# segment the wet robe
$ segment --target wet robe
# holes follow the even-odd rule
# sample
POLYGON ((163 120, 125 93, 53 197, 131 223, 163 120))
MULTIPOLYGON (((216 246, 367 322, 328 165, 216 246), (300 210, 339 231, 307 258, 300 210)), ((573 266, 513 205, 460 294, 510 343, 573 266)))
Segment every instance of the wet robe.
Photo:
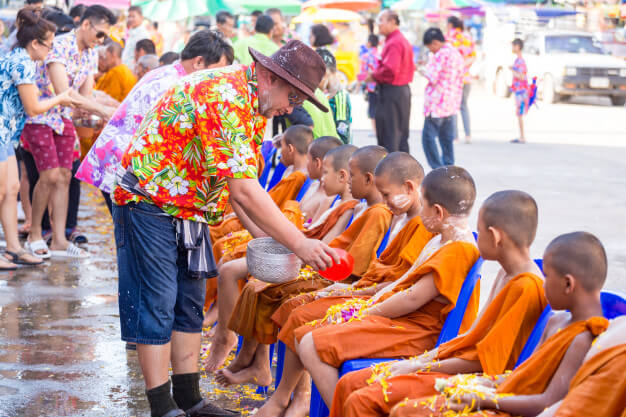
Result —
MULTIPOLYGON (((512 372, 496 389, 496 393, 501 394, 526 395, 537 395, 545 391, 558 368, 570 345, 579 334, 588 331, 595 337, 607 329, 609 321, 602 317, 593 317, 587 320, 575 322, 562 329, 547 339, 532 356, 512 372)), ((445 398, 437 395, 433 411, 423 403, 433 397, 427 397, 409 401, 405 404, 399 404, 392 411, 391 415, 396 417, 405 416, 442 417, 447 408, 444 408, 445 398)), ((495 410, 489 410, 489 415, 505 417, 511 417, 509 413, 495 410)), ((470 415, 475 417, 484 416, 482 412, 476 412, 470 415)))
MULTIPOLYGON (((380 257, 372 262, 366 272, 359 281, 354 284, 357 289, 366 288, 379 283, 394 281, 404 275, 417 259, 424 246, 435 236, 427 230, 422 223, 420 217, 416 216, 408 221, 383 252, 380 257)), ((311 321, 323 318, 327 310, 333 305, 342 303, 350 297, 344 296, 323 297, 315 301, 316 293, 310 293, 297 296, 283 303, 271 319, 280 327, 287 326, 290 332, 311 321), (298 308, 306 304, 306 308, 298 308), (291 319, 288 325, 286 324, 288 319, 291 319)), ((293 339, 290 343, 293 348, 293 339)))
POLYGON ((593 416, 610 417, 626 417, 626 379, 624 375, 626 368, 626 344, 621 344, 603 350, 592 357, 583 364, 571 381, 568 393, 553 417, 585 417, 589 415, 589 411, 593 410, 593 416))
MULTIPOLYGON (((468 333, 442 344, 438 349, 437 360, 456 358, 480 362, 482 371, 490 375, 498 375, 513 369, 526 342, 547 303, 543 288, 543 280, 534 274, 527 272, 511 278, 491 301, 476 323, 468 333)), ((341 378, 336 388, 331 409, 331 417, 348 416, 376 416, 389 413, 392 407, 406 398, 419 398, 437 393, 434 388, 434 381, 438 378, 446 378, 452 376, 437 372, 421 372, 389 378, 386 401, 380 382, 369 385, 366 381, 373 375, 371 369, 363 369, 346 375, 341 378)))
MULTIPOLYGON (((435 284, 439 292, 449 303, 432 300, 416 310, 404 316, 392 319, 380 316, 367 316, 360 320, 339 324, 327 324, 321 323, 314 326, 306 324, 297 328, 290 334, 287 324, 279 334, 279 339, 291 348, 295 348, 294 337, 299 341, 308 333, 312 334, 318 356, 324 362, 338 369, 344 361, 359 358, 390 358, 409 357, 421 352, 434 348, 447 314, 453 309, 465 278, 479 256, 476 246, 467 242, 456 241, 445 244, 410 273, 393 289, 380 298, 379 303, 384 301, 399 292, 409 288, 427 274, 433 274, 435 284)), ((471 295, 461 327, 461 331, 468 330, 477 316, 479 295, 479 285, 471 295)))
MULTIPOLYGON (((270 284, 253 279, 248 282, 238 300, 228 325, 229 328, 248 339, 256 339, 259 343, 270 344, 275 342, 278 331, 277 327, 270 319, 275 310, 280 306, 282 302, 299 293, 312 291, 329 286, 330 282, 314 274, 311 278, 303 279, 299 278, 283 284, 270 284)), ((355 262, 353 274, 358 275, 364 272, 376 255, 376 251, 380 244, 391 222, 392 214, 384 204, 375 204, 364 211, 345 231, 330 242, 329 247, 344 249, 353 256, 355 262)), ((328 221, 336 223, 342 214, 339 208, 354 207, 354 202, 345 202, 337 209, 337 214, 329 216, 328 221)), ((330 230, 329 225, 309 231, 308 236, 330 230)))

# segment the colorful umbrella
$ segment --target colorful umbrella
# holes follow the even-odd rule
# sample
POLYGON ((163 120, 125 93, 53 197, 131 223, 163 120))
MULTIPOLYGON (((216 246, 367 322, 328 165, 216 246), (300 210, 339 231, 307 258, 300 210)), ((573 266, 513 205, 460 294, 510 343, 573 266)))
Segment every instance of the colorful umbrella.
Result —
POLYGON ((82 4, 87 6, 96 5, 102 5, 112 9, 127 9, 130 5, 130 0, 76 0, 74 4, 82 4))
POLYGON ((203 15, 209 13, 209 9, 206 0, 151 0, 147 1, 133 1, 133 4, 139 5, 142 9, 144 16, 153 21, 173 21, 182 20, 199 15, 203 15))
POLYGON ((297 15, 301 12, 302 4, 299 0, 229 0, 226 2, 234 7, 240 7, 244 9, 249 13, 250 13, 256 10, 265 10, 269 8, 279 8, 284 14, 291 15, 297 15))
POLYGON ((323 8, 333 8, 346 10, 359 11, 369 10, 380 7, 380 0, 310 0, 303 3, 302 8, 304 9, 312 7, 323 8))
POLYGON ((355 12, 346 10, 325 8, 319 9, 312 7, 304 10, 302 14, 296 17, 291 21, 294 23, 302 23, 306 22, 311 23, 334 22, 359 22, 362 20, 362 16, 355 12))

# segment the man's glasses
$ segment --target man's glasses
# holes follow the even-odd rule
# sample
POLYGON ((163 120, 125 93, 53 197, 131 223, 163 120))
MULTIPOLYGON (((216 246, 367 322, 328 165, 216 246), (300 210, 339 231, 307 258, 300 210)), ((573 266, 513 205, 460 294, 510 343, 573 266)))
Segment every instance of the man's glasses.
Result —
POLYGON ((290 106, 297 107, 302 105, 305 100, 305 98, 301 98, 297 93, 292 93, 288 95, 288 101, 290 106))
POLYGON ((96 38, 101 39, 103 39, 107 36, 107 32, 103 31, 99 31, 93 24, 90 20, 88 20, 90 25, 96 32, 96 38))

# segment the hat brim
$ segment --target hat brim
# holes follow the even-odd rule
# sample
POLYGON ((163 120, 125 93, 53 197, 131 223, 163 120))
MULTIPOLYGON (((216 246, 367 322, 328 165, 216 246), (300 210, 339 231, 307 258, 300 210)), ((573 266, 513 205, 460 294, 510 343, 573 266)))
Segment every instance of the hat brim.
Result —
POLYGON ((254 61, 260 64, 267 69, 286 82, 299 90, 307 96, 307 100, 314 104, 319 109, 324 112, 328 112, 329 109, 319 102, 315 95, 314 91, 307 87, 304 83, 293 76, 277 64, 270 58, 249 46, 248 50, 254 61))

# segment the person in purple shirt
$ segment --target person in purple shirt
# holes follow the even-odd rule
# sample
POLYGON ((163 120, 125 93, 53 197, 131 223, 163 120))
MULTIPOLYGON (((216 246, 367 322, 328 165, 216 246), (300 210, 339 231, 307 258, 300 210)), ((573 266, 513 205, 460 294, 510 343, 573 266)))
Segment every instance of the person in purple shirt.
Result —
POLYGON ((390 152, 398 151, 409 152, 408 138, 409 134, 409 125, 411 102, 411 94, 409 84, 412 82, 415 68, 413 60, 412 46, 399 30, 400 21, 397 13, 390 10, 383 10, 378 17, 378 25, 379 33, 387 38, 386 39, 378 68, 366 78, 365 83, 374 81, 378 84, 379 99, 375 118, 378 144, 384 147, 390 152))

